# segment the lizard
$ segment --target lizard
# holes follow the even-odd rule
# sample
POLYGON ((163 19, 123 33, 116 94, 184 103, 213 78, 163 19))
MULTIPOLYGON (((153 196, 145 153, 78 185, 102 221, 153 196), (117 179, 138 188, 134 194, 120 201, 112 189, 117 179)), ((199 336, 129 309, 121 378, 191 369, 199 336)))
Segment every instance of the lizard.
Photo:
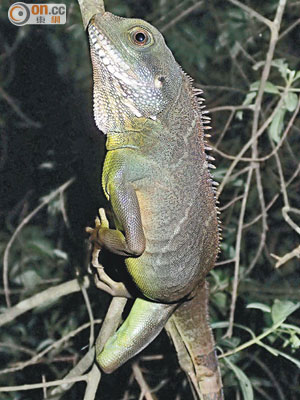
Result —
MULTIPOLYGON (((94 85, 94 116, 97 127, 107 136, 106 145, 107 152, 104 163, 101 185, 113 211, 115 229, 110 228, 103 209, 94 228, 86 228, 94 245, 124 257, 127 270, 138 291, 136 298, 127 318, 96 355, 97 363, 104 372, 110 373, 141 351, 166 327, 174 342, 182 368, 191 376, 195 375, 201 398, 205 400, 223 400, 221 379, 214 347, 214 341, 208 321, 208 299, 209 293, 205 277, 214 266, 219 248, 219 225, 214 186, 210 171, 212 157, 206 154, 207 147, 204 135, 208 136, 209 118, 203 104, 204 99, 198 97, 200 91, 193 88, 191 79, 175 60, 160 32, 150 24, 140 19, 124 18, 106 12, 93 15, 88 26, 94 85)), ((124 285, 118 285, 103 271, 99 275, 98 286, 117 296, 131 297, 124 285)))

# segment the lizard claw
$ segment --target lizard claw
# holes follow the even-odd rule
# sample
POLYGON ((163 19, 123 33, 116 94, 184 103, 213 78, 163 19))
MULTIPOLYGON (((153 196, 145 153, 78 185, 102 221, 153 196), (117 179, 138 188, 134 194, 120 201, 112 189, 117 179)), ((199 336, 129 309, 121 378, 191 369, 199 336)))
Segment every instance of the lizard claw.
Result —
POLYGON ((101 250, 101 246, 98 239, 98 234, 99 230, 104 228, 109 229, 109 222, 106 216, 105 210, 101 207, 99 210, 99 215, 95 219, 95 228, 87 227, 85 228, 86 232, 90 234, 89 241, 93 243, 92 259, 91 264, 96 269, 96 273, 94 278, 96 287, 100 289, 105 291, 113 296, 124 297, 130 298, 131 296, 125 286, 122 282, 117 282, 113 280, 108 276, 104 270, 103 266, 99 262, 99 254, 101 250))
POLYGON ((109 228, 109 222, 106 216, 106 214, 104 208, 99 208, 98 213, 99 211, 100 220, 97 216, 95 223, 96 221, 100 221, 99 222, 101 226, 101 227, 105 228, 109 228))
POLYGON ((102 228, 109 228, 109 222, 106 216, 105 210, 101 207, 99 210, 99 218, 98 215, 95 219, 95 226, 94 228, 90 227, 85 227, 85 231, 90 234, 89 241, 93 243, 95 247, 101 248, 98 239, 98 231, 102 228))
POLYGON ((95 219, 95 226, 94 228, 90 227, 86 227, 85 230, 90 236, 89 237, 89 241, 93 244, 92 259, 92 263, 93 267, 97 268, 101 268, 101 265, 100 265, 98 260, 99 254, 101 250, 101 244, 99 243, 98 234, 101 228, 109 228, 109 223, 105 213, 105 209, 101 208, 99 210, 99 218, 98 215, 95 219))

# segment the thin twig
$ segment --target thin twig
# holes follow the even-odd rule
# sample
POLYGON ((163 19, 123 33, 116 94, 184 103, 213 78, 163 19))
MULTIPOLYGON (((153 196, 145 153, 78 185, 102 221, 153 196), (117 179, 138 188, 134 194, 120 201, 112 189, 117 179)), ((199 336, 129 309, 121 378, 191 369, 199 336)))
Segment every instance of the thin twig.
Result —
MULTIPOLYGON (((280 108, 290 85, 288 84, 281 96, 280 100, 270 116, 263 124, 260 128, 258 128, 259 118, 262 100, 265 88, 265 85, 269 75, 272 61, 276 44, 278 40, 278 34, 282 17, 286 3, 286 0, 280 0, 277 9, 274 21, 273 22, 265 18, 252 9, 236 0, 227 0, 243 9, 267 25, 271 31, 270 43, 261 77, 259 89, 256 99, 253 119, 252 132, 251 138, 248 142, 242 149, 229 168, 221 184, 217 193, 218 198, 223 189, 225 184, 233 169, 245 152, 250 146, 256 146, 257 139, 262 134, 272 121, 275 114, 280 108)), ((262 199, 262 193, 260 193, 260 199, 262 199)))
POLYGON ((286 30, 282 32, 278 38, 278 42, 279 41, 283 38, 289 33, 298 25, 300 24, 300 18, 298 18, 294 23, 289 26, 286 30))
POLYGON ((30 384, 15 386, 8 386, 0 387, 0 392, 10 392, 25 391, 29 390, 38 389, 62 385, 84 381, 87 381, 87 375, 83 375, 81 376, 77 376, 72 378, 57 380, 49 382, 34 384, 30 384))
MULTIPOLYGON (((95 356, 95 349, 93 346, 82 358, 77 364, 63 379, 67 382, 68 379, 79 376, 85 373, 90 367, 94 362, 95 356)), ((71 388, 74 384, 74 382, 70 382, 55 388, 50 391, 51 400, 59 400, 63 394, 71 388)))
MULTIPOLYGON (((77 335, 82 331, 90 327, 92 323, 88 322, 90 323, 86 323, 72 331, 67 334, 58 340, 52 343, 39 353, 34 355, 32 358, 26 361, 20 363, 15 367, 8 368, 1 370, 0 371, 0 375, 16 372, 16 371, 21 370, 31 365, 35 364, 48 353, 52 350, 55 349, 59 348, 62 344, 77 335)), ((97 320, 93 322, 96 324, 99 324, 103 321, 101 320, 97 320)))
POLYGON ((300 245, 298 246, 290 252, 281 257, 274 254, 271 254, 271 256, 275 258, 277 261, 275 265, 275 268, 278 268, 289 261, 293 258, 300 258, 300 245))
POLYGON ((11 247, 15 240, 18 235, 27 223, 44 207, 48 204, 58 195, 66 190, 75 180, 75 178, 72 178, 66 182, 43 199, 42 203, 37 207, 29 214, 25 217, 16 229, 9 241, 6 247, 4 252, 3 263, 3 282, 4 286, 6 303, 8 307, 11 307, 10 294, 9 290, 8 267, 9 254, 11 247))
POLYGON ((233 161, 227 171, 217 191, 216 195, 217 199, 221 194, 232 172, 235 167, 240 161, 246 151, 250 148, 254 141, 258 139, 265 131, 268 127, 272 121, 277 112, 281 107, 283 105, 284 99, 289 89, 289 86, 287 86, 285 91, 281 94, 280 98, 276 106, 270 115, 258 130, 255 136, 251 137, 247 143, 246 143, 238 154, 233 161))
POLYGON ((245 11, 250 14, 250 16, 254 17, 265 24, 270 28, 272 27, 272 21, 264 17, 260 14, 251 8, 237 0, 226 0, 228 1, 244 10, 245 11))
MULTIPOLYGON (((286 187, 288 187, 294 180, 298 175, 300 172, 300 163, 299 163, 293 174, 286 184, 286 187)), ((259 214, 252 220, 244 225, 243 229, 247 229, 257 222, 259 221, 262 216, 262 214, 259 214)), ((276 201, 280 195, 280 193, 277 193, 272 199, 266 207, 267 212, 273 205, 276 201)))
POLYGON ((250 186, 251 181, 253 172, 253 168, 251 168, 248 173, 247 180, 245 186, 243 201, 242 201, 238 227, 236 239, 235 256, 234 279, 233 281, 232 296, 230 311, 229 324, 228 329, 224 337, 231 337, 232 335, 234 319, 235 307, 237 298, 237 294, 239 279, 240 252, 241 247, 242 233, 243 224, 246 208, 250 186))
POLYGON ((94 332, 94 326, 95 322, 91 305, 88 294, 86 289, 82 284, 81 289, 87 309, 90 321, 90 329, 89 344, 89 348, 93 347, 95 335, 94 332))
MULTIPOLYGON (((277 9, 275 17, 273 22, 265 18, 258 14, 253 10, 236 0, 228 0, 237 5, 261 21, 268 25, 271 31, 270 43, 261 77, 260 84, 254 107, 253 122, 251 136, 252 158, 257 158, 258 154, 258 149, 257 144, 259 129, 258 127, 261 108, 265 87, 270 71, 274 53, 278 38, 278 34, 282 17, 286 3, 286 0, 280 0, 277 9)), ((252 174, 253 169, 255 169, 256 180, 259 200, 262 212, 262 230, 260 244, 257 252, 251 267, 253 268, 264 246, 267 228, 267 218, 266 209, 260 173, 259 164, 252 163, 253 168, 249 172, 240 213, 236 243, 235 266, 231 305, 230 309, 229 326, 225 336, 231 337, 233 328, 235 307, 236 302, 239 276, 240 249, 244 218, 247 202, 252 174)), ((222 183, 223 185, 226 177, 226 175, 222 183)), ((223 189, 220 187, 219 192, 223 189)))
POLYGON ((140 387, 141 391, 141 393, 139 399, 141 400, 145 397, 146 400, 155 400, 156 396, 155 398, 151 393, 151 391, 146 381, 145 380, 138 363, 133 363, 132 367, 134 375, 135 378, 140 387))
POLYGON ((25 114, 17 104, 15 100, 0 86, 0 95, 10 106, 14 111, 29 127, 40 128, 43 126, 40 122, 34 121, 25 114))
POLYGON ((172 20, 169 22, 164 26, 160 28, 160 31, 163 33, 169 29, 174 25, 187 16, 194 11, 199 8, 203 5, 203 1, 199 1, 190 7, 181 12, 181 13, 172 20))
POLYGON ((99 369, 96 363, 94 363, 92 368, 90 372, 88 373, 87 378, 87 385, 84 397, 84 400, 93 400, 96 398, 96 394, 101 377, 101 374, 99 369))
MULTIPOLYGON (((4 313, 0 314, 0 326, 1 326, 12 321, 19 316, 32 309, 47 303, 52 300, 53 301, 59 299, 59 298, 81 290, 81 286, 79 284, 77 279, 75 279, 65 283, 49 288, 30 297, 20 302, 13 307, 9 308, 4 313)), ((85 276, 82 283, 85 287, 89 287, 89 277, 85 276)))

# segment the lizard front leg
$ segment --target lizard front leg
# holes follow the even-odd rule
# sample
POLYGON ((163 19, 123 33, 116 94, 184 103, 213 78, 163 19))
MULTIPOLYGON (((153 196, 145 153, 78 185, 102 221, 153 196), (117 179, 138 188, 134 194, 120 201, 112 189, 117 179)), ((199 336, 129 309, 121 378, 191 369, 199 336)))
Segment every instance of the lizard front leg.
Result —
POLYGON ((101 250, 101 245, 97 241, 98 231, 102 228, 109 228, 109 223, 103 208, 99 208, 99 217, 96 217, 95 222, 95 228, 87 227, 85 231, 91 234, 89 240, 93 243, 92 262, 93 267, 96 269, 95 282, 96 287, 100 289, 105 291, 111 295, 115 297, 121 297, 130 298, 132 297, 123 283, 115 281, 108 275, 106 273, 103 266, 99 262, 99 254, 101 250))
POLYGON ((140 210, 137 197, 134 189, 131 183, 126 181, 124 177, 110 177, 109 175, 107 185, 107 191, 114 215, 117 222, 121 229, 110 229, 105 215, 102 214, 103 222, 99 224, 94 233, 93 242, 98 244, 98 246, 103 247, 116 254, 127 257, 138 257, 144 252, 146 241, 142 225, 140 210))
POLYGON ((105 272, 103 266, 98 263, 98 256, 102 246, 114 253, 119 255, 136 257, 142 254, 145 248, 145 238, 142 226, 139 204, 136 194, 130 182, 127 182, 121 174, 114 174, 109 168, 109 173, 105 175, 107 195, 109 197, 115 218, 123 231, 109 228, 109 223, 106 217, 104 209, 99 210, 99 218, 97 217, 95 221, 95 228, 86 227, 86 231, 90 234, 90 240, 94 245, 92 257, 92 264, 97 270, 97 274, 95 282, 96 286, 114 296, 117 296, 130 298, 131 296, 124 284, 112 280, 105 272))

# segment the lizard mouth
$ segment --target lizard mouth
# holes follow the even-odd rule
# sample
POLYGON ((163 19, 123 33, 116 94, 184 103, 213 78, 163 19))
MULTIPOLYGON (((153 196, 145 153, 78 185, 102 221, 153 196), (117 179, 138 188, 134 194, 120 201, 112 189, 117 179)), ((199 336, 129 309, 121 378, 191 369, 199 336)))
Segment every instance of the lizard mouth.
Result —
POLYGON ((132 73, 129 66, 123 59, 119 54, 117 50, 111 45, 109 39, 102 33, 92 24, 89 27, 89 35, 92 47, 94 51, 100 62, 107 71, 117 79, 123 83, 127 85, 135 87, 138 86, 142 86, 142 84, 138 81, 138 77, 132 73))

